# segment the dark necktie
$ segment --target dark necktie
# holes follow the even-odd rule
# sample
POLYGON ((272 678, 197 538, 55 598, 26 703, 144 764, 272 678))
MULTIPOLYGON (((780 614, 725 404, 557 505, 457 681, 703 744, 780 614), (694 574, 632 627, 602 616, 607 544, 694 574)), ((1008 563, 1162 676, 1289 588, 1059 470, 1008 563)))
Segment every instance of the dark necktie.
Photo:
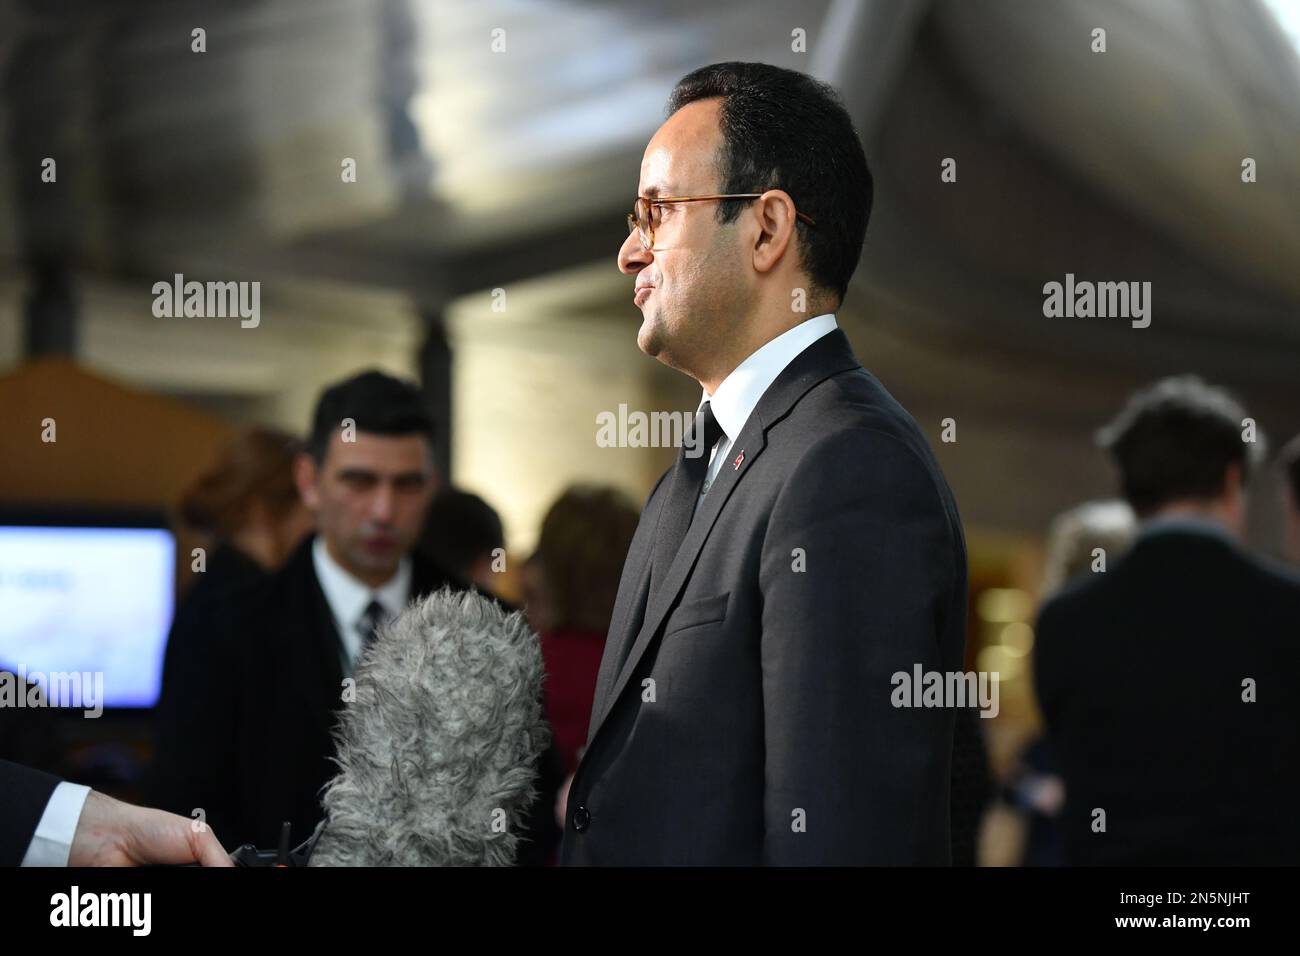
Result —
POLYGON ((364 653, 371 645, 375 639, 378 628, 383 624, 387 616, 385 609, 378 600, 372 600, 364 611, 358 626, 362 636, 361 652, 364 653))
POLYGON ((651 595, 663 580, 689 528, 710 462, 710 451, 724 432, 716 420, 708 402, 704 402, 692 426, 690 440, 684 442, 672 475, 662 514, 659 523, 652 561, 651 582, 651 595))

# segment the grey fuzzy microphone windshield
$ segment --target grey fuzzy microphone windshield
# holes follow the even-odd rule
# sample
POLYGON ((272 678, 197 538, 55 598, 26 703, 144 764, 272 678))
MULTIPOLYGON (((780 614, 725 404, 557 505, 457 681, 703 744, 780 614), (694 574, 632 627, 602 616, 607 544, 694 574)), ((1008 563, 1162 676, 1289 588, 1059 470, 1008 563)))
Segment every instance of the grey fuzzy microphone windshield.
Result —
POLYGON ((542 660, 539 642, 519 612, 507 613, 494 601, 476 592, 443 589, 416 602, 379 632, 356 672, 355 699, 345 706, 335 733, 340 771, 322 795, 326 816, 310 858, 311 866, 472 866, 513 864, 523 814, 533 800, 537 761, 551 735, 541 709, 542 660))

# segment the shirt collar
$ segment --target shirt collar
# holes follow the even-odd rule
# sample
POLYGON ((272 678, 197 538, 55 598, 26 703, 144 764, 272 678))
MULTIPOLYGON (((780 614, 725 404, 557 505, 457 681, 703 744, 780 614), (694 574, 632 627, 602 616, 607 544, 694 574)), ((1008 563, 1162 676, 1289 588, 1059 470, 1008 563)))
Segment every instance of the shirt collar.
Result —
POLYGON ((1235 544, 1235 540, 1227 528, 1218 521, 1193 515, 1169 515, 1150 518, 1140 524, 1137 531, 1137 536, 1143 538, 1158 534, 1169 532, 1195 533, 1219 538, 1230 544, 1235 544))
POLYGON ((378 600, 389 618, 395 617, 403 610, 408 599, 412 572, 410 557, 403 555, 396 572, 388 582, 376 589, 357 579, 337 563, 329 553, 322 536, 317 535, 312 546, 313 562, 318 579, 341 634, 346 630, 355 628, 372 600, 378 600))
POLYGON ((722 381, 712 396, 703 390, 699 408, 707 400, 716 419, 729 440, 735 440, 764 393, 785 368, 800 354, 816 341, 838 327, 833 313, 826 313, 808 319, 773 339, 752 353, 722 381))

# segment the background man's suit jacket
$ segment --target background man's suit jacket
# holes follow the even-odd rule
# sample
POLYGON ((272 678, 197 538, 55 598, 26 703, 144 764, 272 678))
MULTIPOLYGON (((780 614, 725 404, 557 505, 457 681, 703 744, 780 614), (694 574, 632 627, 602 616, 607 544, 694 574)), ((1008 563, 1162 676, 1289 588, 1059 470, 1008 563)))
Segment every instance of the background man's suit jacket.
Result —
POLYGON ((651 553, 669 482, 661 478, 649 497, 624 567, 601 669, 586 752, 571 786, 561 857, 566 864, 946 864, 949 860, 949 781, 954 712, 950 709, 897 709, 890 704, 894 672, 961 670, 965 642, 966 566, 964 536, 950 491, 917 424, 854 357, 843 332, 835 329, 797 355, 768 389, 735 440, 657 593, 648 594, 651 553))
POLYGON ((0 759, 0 867, 17 867, 22 862, 51 796, 59 781, 57 777, 0 759))
POLYGON ((1036 631, 1035 672, 1037 694, 1067 787, 1063 827, 1069 861, 1074 864, 1161 865, 1300 863, 1295 796, 1300 787, 1300 578, 1256 559, 1231 542, 1208 533, 1170 529, 1140 536, 1129 553, 1105 572, 1084 574, 1042 609, 1036 631), (1257 701, 1242 701, 1244 678, 1256 681, 1257 701), (1093 831, 1093 810, 1105 810, 1105 832, 1093 831))

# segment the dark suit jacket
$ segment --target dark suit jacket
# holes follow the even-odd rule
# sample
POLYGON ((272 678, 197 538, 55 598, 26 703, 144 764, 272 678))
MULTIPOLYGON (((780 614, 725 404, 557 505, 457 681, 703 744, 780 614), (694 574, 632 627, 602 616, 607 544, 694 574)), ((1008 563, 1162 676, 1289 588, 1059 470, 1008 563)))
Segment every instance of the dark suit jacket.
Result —
POLYGON ((21 863, 51 796, 59 781, 57 777, 0 759, 0 867, 16 867, 21 863))
POLYGON ((626 560, 599 678, 586 752, 571 786, 562 852, 565 864, 844 864, 949 862, 949 785, 953 710, 891 707, 894 672, 961 670, 965 638, 966 570, 964 537, 951 493, 918 426, 877 380, 859 366, 842 331, 834 330, 797 356, 767 390, 734 442, 657 593, 648 595, 650 558, 668 484, 662 477, 649 497, 626 560))
POLYGON ((1132 550, 1105 573, 1085 574, 1042 609, 1036 630, 1036 685, 1050 740, 1061 763, 1067 796, 1062 822, 1069 861, 1076 864, 1132 865, 1300 863, 1294 802, 1297 789, 1300 670, 1300 579, 1258 560, 1225 539, 1200 531, 1166 530, 1140 535, 1132 550), (1244 703, 1242 681, 1256 681, 1257 702, 1244 703), (1105 810, 1105 832, 1093 832, 1093 810, 1105 810))

